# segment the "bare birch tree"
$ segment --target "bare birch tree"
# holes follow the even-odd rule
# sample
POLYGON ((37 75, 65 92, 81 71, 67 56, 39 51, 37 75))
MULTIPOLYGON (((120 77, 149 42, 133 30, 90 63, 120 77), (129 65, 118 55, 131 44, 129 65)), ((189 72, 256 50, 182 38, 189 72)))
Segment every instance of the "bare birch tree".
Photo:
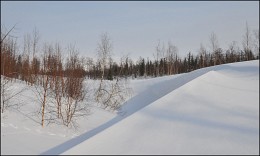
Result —
POLYGON ((53 52, 53 48, 52 46, 45 43, 43 53, 42 63, 41 72, 41 77, 40 74, 37 78, 41 85, 34 85, 37 98, 40 105, 40 111, 39 111, 41 118, 41 124, 43 128, 45 124, 45 119, 47 119, 46 114, 46 110, 48 106, 48 98, 51 92, 50 91, 50 87, 51 75, 50 76, 51 69, 51 65, 52 61, 51 59, 53 52))
POLYGON ((244 49, 245 55, 245 59, 248 60, 252 59, 252 48, 251 50, 252 43, 252 39, 249 27, 248 28, 248 23, 246 22, 245 34, 243 35, 243 39, 242 44, 244 49))
POLYGON ((35 83, 37 75, 39 72, 39 61, 36 56, 36 54, 38 51, 38 46, 40 37, 38 29, 34 28, 32 35, 32 54, 31 67, 31 71, 32 83, 35 83))
POLYGON ((213 32, 212 32, 210 36, 210 44, 212 51, 214 59, 214 65, 217 65, 217 60, 218 62, 219 58, 218 52, 219 46, 216 34, 213 32))
POLYGON ((254 31, 254 40, 255 54, 258 59, 259 59, 259 50, 260 52, 259 46, 259 42, 260 42, 259 38, 260 38, 259 30, 260 29, 254 31))
POLYGON ((153 55, 155 59, 155 76, 159 76, 159 61, 161 56, 161 52, 162 53, 160 40, 159 39, 157 46, 156 47, 156 51, 153 55))
MULTIPOLYGON (((97 50, 99 58, 99 62, 101 66, 101 78, 99 86, 95 94, 95 97, 97 102, 102 104, 105 109, 108 108, 112 110, 115 110, 119 108, 122 103, 123 103, 127 96, 128 95, 127 80, 125 80, 125 84, 123 80, 124 79, 120 79, 119 76, 114 81, 110 81, 104 80, 105 71, 108 65, 110 65, 111 66, 113 62, 111 57, 112 45, 110 39, 107 34, 107 33, 101 35, 101 39, 99 44, 98 42, 98 46, 97 50)), ((123 68, 121 68, 118 75, 120 75, 123 70, 123 68)), ((121 64, 123 64, 122 60, 124 59, 121 59, 121 64)))
POLYGON ((178 58, 178 48, 170 42, 168 42, 168 46, 166 54, 167 65, 168 67, 167 66, 168 70, 168 75, 171 75, 176 73, 177 71, 176 62, 178 58))
POLYGON ((206 49, 202 43, 200 45, 199 54, 201 57, 200 61, 201 59, 201 65, 202 69, 204 67, 206 67, 206 61, 207 63, 206 56, 206 49))
POLYGON ((105 70, 107 66, 109 60, 111 56, 112 46, 110 39, 107 33, 105 33, 101 35, 101 39, 99 43, 98 44, 97 53, 99 58, 98 59, 101 66, 101 78, 100 82, 99 87, 96 93, 96 100, 97 102, 101 102, 101 98, 103 97, 105 93, 104 92, 104 86, 103 82, 105 73, 105 70))

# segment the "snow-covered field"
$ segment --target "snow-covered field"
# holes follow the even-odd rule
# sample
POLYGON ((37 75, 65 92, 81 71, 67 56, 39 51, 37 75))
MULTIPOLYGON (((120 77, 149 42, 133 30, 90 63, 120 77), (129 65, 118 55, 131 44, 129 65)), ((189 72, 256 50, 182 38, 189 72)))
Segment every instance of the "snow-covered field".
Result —
MULTIPOLYGON (((133 89, 133 97, 128 100, 117 113, 109 112, 97 107, 93 106, 91 110, 92 114, 83 119, 78 122, 80 126, 78 130, 68 129, 60 125, 51 125, 43 128, 27 113, 34 109, 33 96, 29 90, 20 95, 17 100, 25 105, 18 110, 14 109, 10 110, 1 115, 1 154, 103 154, 259 154, 259 60, 243 62, 228 64, 212 67, 205 68, 188 73, 151 79, 131 80, 130 85, 133 89)), ((23 84, 17 83, 18 86, 23 84)))

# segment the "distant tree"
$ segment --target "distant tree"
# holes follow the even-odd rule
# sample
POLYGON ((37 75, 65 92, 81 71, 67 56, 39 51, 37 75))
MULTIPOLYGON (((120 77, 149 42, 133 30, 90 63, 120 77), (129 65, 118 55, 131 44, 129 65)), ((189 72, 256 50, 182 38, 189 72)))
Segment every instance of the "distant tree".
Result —
POLYGON ((192 56, 190 51, 188 54, 187 64, 188 68, 187 66, 187 70, 189 73, 192 69, 192 56))
POLYGON ((40 61, 37 59, 36 54, 38 51, 38 45, 40 37, 39 32, 37 29, 38 28, 34 28, 32 35, 32 54, 31 69, 31 73, 32 83, 35 83, 37 74, 39 73, 40 67, 40 61))
POLYGON ((232 41, 234 42, 230 43, 229 47, 226 53, 227 57, 226 56, 227 62, 228 63, 235 62, 239 61, 239 48, 236 41, 232 41))
POLYGON ((28 32, 28 34, 25 34, 24 37, 23 54, 23 73, 25 80, 27 83, 32 85, 33 81, 32 83, 31 70, 30 59, 32 47, 32 41, 31 36, 28 32))
POLYGON ((185 56, 183 63, 183 71, 185 74, 188 70, 188 65, 186 57, 185 56))
POLYGON ((176 73, 176 66, 174 66, 175 62, 177 61, 178 55, 178 48, 175 46, 170 42, 168 42, 168 46, 166 54, 167 63, 168 67, 167 72, 168 70, 168 75, 171 75, 176 73))
POLYGON ((219 62, 219 58, 218 54, 219 54, 217 50, 219 49, 219 47, 217 37, 215 33, 213 31, 210 36, 210 45, 212 50, 214 65, 217 65, 217 62, 219 62))
POLYGON ((246 25, 245 34, 243 36, 243 40, 242 42, 244 50, 245 56, 245 60, 249 60, 254 59, 254 58, 251 47, 252 45, 252 39, 249 27, 248 26, 247 22, 246 21, 246 25))
POLYGON ((113 80, 113 72, 112 63, 109 67, 107 77, 108 80, 113 80))
POLYGON ((259 45, 260 39, 259 41, 260 35, 259 34, 259 30, 260 29, 254 31, 254 40, 255 54, 257 59, 259 59, 259 54, 260 48, 259 50, 259 45))
POLYGON ((214 54, 215 58, 214 66, 215 65, 219 65, 223 63, 224 63, 223 52, 222 48, 218 48, 218 50, 217 48, 214 54))
POLYGON ((141 58, 140 56, 139 63, 139 72, 140 76, 144 76, 145 74, 145 62, 144 58, 141 58))
POLYGON ((199 65, 200 63, 200 68, 206 67, 206 62, 207 62, 206 58, 207 60, 206 53, 206 49, 201 42, 199 52, 200 57, 199 62, 200 62, 199 65))
POLYGON ((157 45, 156 48, 156 52, 153 54, 155 59, 155 76, 159 76, 159 69, 160 71, 159 62, 161 57, 164 52, 163 50, 165 49, 162 47, 161 46, 160 40, 159 40, 157 45))

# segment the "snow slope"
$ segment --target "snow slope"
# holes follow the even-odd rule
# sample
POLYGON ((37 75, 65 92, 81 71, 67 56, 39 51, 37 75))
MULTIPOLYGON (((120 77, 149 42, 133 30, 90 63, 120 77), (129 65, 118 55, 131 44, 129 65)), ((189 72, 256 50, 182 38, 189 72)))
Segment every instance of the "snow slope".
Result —
MULTIPOLYGON (((128 101, 119 114, 121 114, 103 125, 99 133, 94 133, 84 138, 88 133, 82 135, 73 139, 73 143, 69 141, 65 144, 61 144, 60 147, 67 145, 67 150, 61 154, 259 154, 259 60, 245 62, 228 64, 197 70, 193 72, 180 75, 147 87, 147 88, 128 101)), ((48 152, 62 152, 61 148, 53 148, 48 152)))
MULTIPOLYGON (((32 112, 36 112, 37 107, 34 94, 30 88, 18 96, 11 100, 12 103, 18 103, 23 106, 19 109, 15 108, 8 110, 3 114, 1 114, 1 154, 48 154, 52 155, 63 154, 180 154, 257 154, 259 151, 259 84, 259 60, 229 64, 205 68, 188 73, 149 79, 134 80, 130 80, 130 85, 133 89, 133 96, 122 107, 118 112, 108 112, 94 105, 91 106, 91 114, 85 118, 77 120, 79 126, 77 130, 67 128, 61 125, 50 125, 43 128, 40 126, 39 121, 32 112)), ((12 85, 16 92, 21 88, 26 88, 25 83, 17 82, 12 85)), ((96 84, 92 81, 87 83, 96 84)))

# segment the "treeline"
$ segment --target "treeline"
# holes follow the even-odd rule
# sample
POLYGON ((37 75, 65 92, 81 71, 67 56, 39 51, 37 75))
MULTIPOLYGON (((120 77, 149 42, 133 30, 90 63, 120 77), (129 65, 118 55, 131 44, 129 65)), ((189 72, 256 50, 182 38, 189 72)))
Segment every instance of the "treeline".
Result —
MULTIPOLYGON (((175 53, 171 54, 167 57, 160 58, 159 60, 150 60, 148 57, 147 59, 140 57, 138 61, 135 63, 128 57, 118 65, 116 62, 114 62, 108 66, 110 67, 105 69, 105 78, 109 80, 113 80, 113 78, 118 77, 130 77, 134 78, 146 76, 151 77, 156 77, 160 76, 176 74, 189 72, 198 69, 206 67, 228 63, 245 61, 259 59, 259 55, 254 55, 252 51, 235 50, 233 46, 229 49, 224 52, 224 50, 220 48, 215 51, 214 53, 206 52, 206 50, 199 54, 195 55, 189 52, 187 56, 182 59, 175 53)), ((86 73, 89 78, 96 79, 100 78, 100 64, 96 65, 92 64, 89 69, 86 73)))
POLYGON ((42 75, 61 76, 82 78, 85 77, 86 73, 84 69, 83 64, 80 60, 79 56, 74 47, 70 47, 66 52, 61 50, 61 46, 58 44, 53 45, 51 44, 44 44, 42 53, 44 54, 40 57, 35 56, 36 51, 34 46, 32 52, 30 47, 23 47, 29 49, 24 50, 23 54, 18 54, 18 51, 16 41, 10 38, 8 38, 1 43, 1 74, 7 77, 19 79, 24 81, 30 84, 34 84, 37 79, 37 75, 42 75), (68 53, 69 55, 65 60, 63 57, 64 53, 68 53))
MULTIPOLYGON (((110 60, 105 70, 105 79, 112 80, 116 77, 130 77, 134 78, 141 77, 156 77, 160 76, 176 74, 189 72, 198 69, 206 67, 218 65, 228 63, 238 62, 259 59, 259 30, 255 30, 252 37, 249 29, 246 24, 246 32, 243 37, 243 43, 242 41, 243 48, 241 49, 235 41, 230 43, 228 49, 225 50, 220 47, 215 33, 213 32, 209 38, 210 48, 208 51, 202 43, 196 55, 189 52, 187 56, 181 59, 178 54, 178 47, 169 42, 167 46, 159 42, 155 48, 154 59, 145 58, 141 57, 135 63, 130 57, 121 58, 121 62, 117 63, 110 60)), ((88 77, 93 79, 97 79, 101 78, 101 66, 100 62, 94 63, 93 59, 87 58, 86 60, 87 64, 87 68, 86 73, 88 77)))
MULTIPOLYGON (((70 46, 65 50, 58 44, 45 44, 42 48, 42 55, 37 57, 39 53, 39 32, 35 29, 31 35, 24 36, 24 40, 23 53, 19 55, 16 40, 12 38, 5 38, 4 42, 1 41, 1 75, 8 77, 20 79, 32 85, 36 80, 36 74, 58 76, 87 77, 91 79, 103 79, 112 80, 118 77, 130 77, 134 78, 146 76, 153 77, 183 73, 201 68, 228 63, 259 59, 259 30, 251 32, 246 24, 246 31, 243 37, 243 48, 241 49, 235 41, 231 42, 228 49, 223 49, 218 45, 218 41, 215 33, 212 33, 209 38, 210 49, 206 49, 202 43, 196 55, 190 52, 185 58, 180 58, 178 54, 178 47, 169 42, 167 46, 159 42, 156 46, 153 59, 141 57, 135 62, 127 56, 123 58, 118 62, 115 62, 109 53, 105 61, 99 58, 96 62, 93 58, 88 58, 79 57, 74 47, 70 46), (65 58, 64 54, 71 54, 71 51, 76 52, 77 58, 65 58), (68 64, 68 60, 74 61, 75 67, 68 64)), ((5 36, 2 32, 1 39, 5 36)))
MULTIPOLYGON (((111 80, 115 77, 119 76, 122 77, 130 77, 134 78, 146 76, 151 77, 156 77, 160 76, 176 74, 189 72, 198 69, 206 67, 218 65, 228 63, 246 61, 252 60, 259 59, 259 55, 254 55, 251 50, 247 51, 233 49, 236 48, 231 46, 228 50, 224 51, 222 48, 218 48, 216 51, 211 53, 206 51, 205 49, 199 54, 195 55, 189 52, 187 56, 183 58, 183 59, 179 57, 177 53, 173 53, 165 57, 163 57, 158 60, 152 60, 148 58, 144 58, 140 57, 139 60, 135 63, 128 57, 123 61, 119 64, 114 62, 105 70, 106 75, 106 79, 111 80)), ((92 67, 87 73, 88 76, 93 79, 100 78, 99 76, 100 74, 99 65, 92 65, 92 67)), ((170 47, 167 52, 171 53, 170 47)))

